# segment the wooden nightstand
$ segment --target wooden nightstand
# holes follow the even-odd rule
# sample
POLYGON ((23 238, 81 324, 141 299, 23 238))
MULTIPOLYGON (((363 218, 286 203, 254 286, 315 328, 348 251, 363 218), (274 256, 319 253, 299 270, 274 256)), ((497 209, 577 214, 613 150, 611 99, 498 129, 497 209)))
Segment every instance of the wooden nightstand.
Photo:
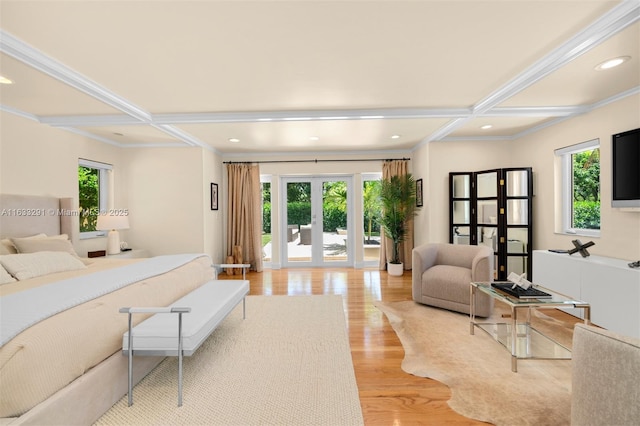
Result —
POLYGON ((145 258, 149 257, 149 254, 147 250, 141 249, 134 249, 127 251, 123 251, 117 254, 109 254, 105 257, 124 258, 145 258))

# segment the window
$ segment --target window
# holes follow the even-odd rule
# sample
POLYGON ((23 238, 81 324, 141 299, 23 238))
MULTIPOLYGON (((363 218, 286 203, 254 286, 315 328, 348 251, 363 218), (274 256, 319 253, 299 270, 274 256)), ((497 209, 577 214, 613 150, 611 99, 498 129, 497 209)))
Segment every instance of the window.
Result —
POLYGON ((362 192, 362 209, 363 215, 362 219, 364 235, 364 262, 365 266, 374 266, 378 263, 380 254, 381 236, 379 217, 381 208, 379 198, 381 173, 370 173, 362 175, 362 181, 363 185, 362 192))
POLYGON ((103 236, 104 232, 96 230, 96 222, 100 211, 106 211, 108 202, 109 173, 112 169, 111 165, 88 160, 80 159, 78 169, 79 199, 80 238, 82 239, 103 236))
POLYGON ((263 257, 263 261, 267 263, 272 261, 272 249, 271 218, 271 175, 260 175, 262 198, 262 237, 263 257))
POLYGON ((562 193, 562 233, 590 236, 600 236, 600 156, 599 141, 598 139, 556 150, 555 154, 561 159, 562 193))

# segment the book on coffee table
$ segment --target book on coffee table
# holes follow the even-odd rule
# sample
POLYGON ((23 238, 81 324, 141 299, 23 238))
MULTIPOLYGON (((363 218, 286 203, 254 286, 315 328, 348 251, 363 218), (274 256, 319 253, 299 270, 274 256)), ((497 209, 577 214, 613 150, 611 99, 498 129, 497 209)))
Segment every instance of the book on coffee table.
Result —
POLYGON ((498 290, 515 297, 521 299, 551 299, 552 297, 550 294, 536 288, 532 287, 525 289, 521 287, 516 285, 512 282, 495 282, 490 285, 498 290))

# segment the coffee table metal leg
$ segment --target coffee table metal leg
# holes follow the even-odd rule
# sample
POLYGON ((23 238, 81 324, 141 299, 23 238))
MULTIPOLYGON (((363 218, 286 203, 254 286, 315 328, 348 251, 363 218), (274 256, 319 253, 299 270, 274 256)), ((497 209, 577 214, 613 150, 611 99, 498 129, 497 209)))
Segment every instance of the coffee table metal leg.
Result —
POLYGON ((471 285, 470 286, 470 334, 474 336, 475 314, 475 300, 476 288, 473 284, 471 285))
POLYGON ((583 306, 584 314, 584 322, 586 325, 590 325, 591 324, 590 315, 590 310, 591 312, 590 306, 583 306))
POLYGON ((511 317, 512 321, 511 334, 511 368, 513 372, 517 372, 517 311, 515 307, 511 307, 511 317))

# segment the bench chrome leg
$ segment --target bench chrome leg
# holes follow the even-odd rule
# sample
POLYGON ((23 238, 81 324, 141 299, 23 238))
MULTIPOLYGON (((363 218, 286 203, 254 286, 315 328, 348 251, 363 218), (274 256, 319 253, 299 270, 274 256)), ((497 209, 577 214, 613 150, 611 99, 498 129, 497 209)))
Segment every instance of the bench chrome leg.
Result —
POLYGON ((128 404, 129 408, 133 404, 132 389, 133 385, 132 368, 133 359, 132 348, 133 339, 132 338, 132 315, 133 314, 129 313, 128 318, 128 329, 129 333, 128 338, 128 404))
POLYGON ((246 297, 244 297, 243 300, 243 319, 246 319, 246 297))
POLYGON ((178 371, 178 407, 182 407, 182 390, 183 368, 183 360, 182 337, 182 313, 179 313, 178 323, 178 356, 179 360, 178 371))

